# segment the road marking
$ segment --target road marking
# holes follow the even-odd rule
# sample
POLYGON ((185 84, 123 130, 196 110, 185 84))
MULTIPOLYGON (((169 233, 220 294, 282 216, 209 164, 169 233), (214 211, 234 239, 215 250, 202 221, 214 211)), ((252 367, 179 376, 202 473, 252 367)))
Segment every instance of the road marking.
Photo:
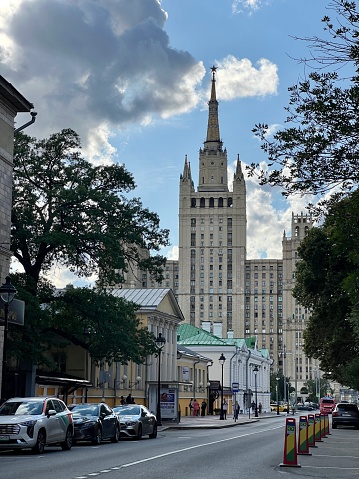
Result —
MULTIPOLYGON (((265 429, 254 432, 250 432, 242 434, 232 437, 224 439, 214 441, 202 444, 191 446, 161 454, 137 461, 130 463, 112 467, 111 470, 117 470, 130 467, 136 465, 151 461, 172 455, 177 454, 191 450, 212 445, 230 441, 240 438, 247 437, 253 435, 260 434, 274 430, 284 428, 283 424, 269 429, 265 429)), ((101 472, 88 473, 87 476, 77 476, 73 479, 87 479, 88 477, 99 476, 103 471, 99 471, 101 472)))
POLYGON ((322 469, 327 469, 350 470, 359 470, 359 468, 352 468, 344 467, 326 466, 308 466, 310 465, 303 466, 303 465, 300 467, 305 468, 322 469))

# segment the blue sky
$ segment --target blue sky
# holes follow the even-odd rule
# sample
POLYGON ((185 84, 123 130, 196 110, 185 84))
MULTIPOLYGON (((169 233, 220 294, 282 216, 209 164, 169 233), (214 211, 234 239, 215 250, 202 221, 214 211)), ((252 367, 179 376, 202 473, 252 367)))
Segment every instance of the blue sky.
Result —
MULTIPOLYGON (((207 105, 210 83, 210 67, 217 64, 217 92, 221 135, 228 153, 228 162, 231 172, 238 153, 244 165, 266 159, 251 131, 256 123, 266 122, 275 130, 284 125, 289 96, 288 88, 306 75, 305 67, 296 60, 309 55, 308 44, 292 37, 325 36, 320 18, 333 11, 327 9, 329 0, 161 0, 29 0, 2 0, 0 7, 0 73, 33 103, 38 114, 36 122, 26 133, 42 138, 69 126, 81 135, 85 154, 93 162, 122 162, 134 176, 137 186, 135 193, 149 209, 159 214, 162 227, 170 229, 171 246, 162 252, 172 258, 176 257, 178 238, 178 207, 179 177, 183 170, 184 156, 188 155, 196 186, 198 175, 198 151, 205 139, 207 120, 207 105)), ((296 197, 284 202, 279 190, 260 187, 252 180, 247 181, 248 236, 247 243, 248 258, 264 257, 280 259, 283 230, 289 231, 292 211, 299 213, 304 210, 307 199, 296 197)), ((67 272, 56 270, 52 279, 60 286, 72 279, 67 272)), ((27 115, 18 115, 18 126, 28 121, 27 115)))

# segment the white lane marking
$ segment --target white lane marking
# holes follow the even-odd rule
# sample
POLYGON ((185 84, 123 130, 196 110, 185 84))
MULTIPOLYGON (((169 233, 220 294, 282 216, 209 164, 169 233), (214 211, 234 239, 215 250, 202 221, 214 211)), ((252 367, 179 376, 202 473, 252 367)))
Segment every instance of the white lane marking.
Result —
POLYGON ((123 465, 122 464, 121 468, 132 467, 130 466, 136 465, 157 459, 187 451, 199 448, 221 443, 231 441, 236 439, 253 435, 260 434, 273 430, 282 428, 285 426, 281 425, 272 428, 258 431, 249 433, 243 434, 229 438, 214 441, 202 444, 196 445, 162 454, 123 465))

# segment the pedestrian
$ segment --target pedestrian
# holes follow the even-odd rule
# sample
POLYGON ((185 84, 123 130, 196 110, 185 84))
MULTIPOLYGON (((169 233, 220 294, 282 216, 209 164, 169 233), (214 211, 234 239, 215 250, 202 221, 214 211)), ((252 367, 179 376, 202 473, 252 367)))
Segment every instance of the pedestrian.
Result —
POLYGON ((203 400, 201 404, 201 416, 204 417, 206 412, 207 404, 205 400, 203 400))
POLYGON ((258 406, 258 411, 260 415, 262 412, 262 406, 261 401, 258 406))
POLYGON ((131 404, 133 403, 132 396, 133 395, 129 394, 126 399, 126 404, 131 404))
POLYGON ((228 405, 226 399, 224 399, 223 404, 223 411, 224 419, 227 419, 227 407, 228 405))
POLYGON ((240 410, 238 401, 237 400, 234 406, 234 419, 236 420, 238 419, 239 411, 240 410))
POLYGON ((198 399, 194 399, 193 404, 193 416, 198 416, 199 414, 200 405, 199 404, 197 400, 198 399))
POLYGON ((189 403, 190 415, 191 416, 193 416, 193 398, 192 398, 189 403))
POLYGON ((124 396, 121 396, 120 399, 120 405, 125 405, 126 403, 125 398, 124 400, 124 396))
POLYGON ((255 403, 256 402, 252 401, 251 406, 252 411, 254 414, 255 410, 255 403))

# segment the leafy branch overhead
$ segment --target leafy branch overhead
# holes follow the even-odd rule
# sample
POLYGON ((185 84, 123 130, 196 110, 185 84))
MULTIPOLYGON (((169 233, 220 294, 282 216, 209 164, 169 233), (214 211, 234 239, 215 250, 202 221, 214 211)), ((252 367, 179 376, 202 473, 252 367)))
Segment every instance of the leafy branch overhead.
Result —
MULTIPOLYGON (((289 88, 290 100, 287 108, 288 116, 286 122, 289 126, 278 131, 271 138, 268 134, 268 124, 258 123, 253 130, 262 143, 261 147, 268 157, 268 163, 264 168, 254 162, 248 169, 250 175, 257 176, 262 185, 282 186, 284 196, 295 194, 309 194, 321 196, 329 192, 334 202, 357 188, 359 181, 359 172, 357 165, 359 154, 359 121, 358 117, 359 97, 359 79, 358 75, 359 55, 359 16, 356 10, 356 3, 342 0, 334 0, 330 5, 340 17, 337 28, 333 25, 329 16, 324 17, 325 30, 330 34, 332 40, 322 40, 317 37, 302 39, 309 42, 312 54, 310 58, 304 61, 308 66, 315 69, 304 80, 289 88)), ((320 201, 321 205, 330 205, 333 201, 320 201)))

